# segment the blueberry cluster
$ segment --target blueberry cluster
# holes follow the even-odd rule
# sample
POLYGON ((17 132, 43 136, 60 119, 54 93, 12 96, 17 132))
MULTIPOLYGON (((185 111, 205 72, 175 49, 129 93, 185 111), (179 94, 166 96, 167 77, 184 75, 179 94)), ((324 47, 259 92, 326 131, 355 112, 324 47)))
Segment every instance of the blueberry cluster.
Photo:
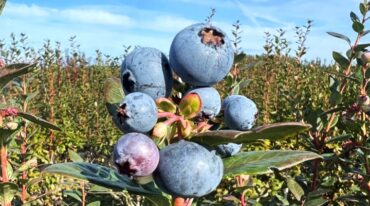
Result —
MULTIPOLYGON (((120 173, 135 177, 140 177, 153 175, 156 184, 164 191, 174 196, 187 197, 201 197, 213 191, 221 181, 223 174, 223 163, 220 157, 199 144, 183 140, 174 141, 159 151, 157 146, 149 135, 158 120, 156 100, 170 97, 173 86, 173 72, 192 88, 185 93, 195 94, 199 96, 201 102, 200 117, 209 119, 214 118, 223 110, 225 124, 228 128, 238 130, 249 130, 254 124, 257 112, 257 108, 253 101, 241 95, 228 96, 221 105, 221 95, 212 86, 223 79, 229 72, 232 66, 234 58, 234 51, 230 41, 222 30, 212 25, 199 23, 185 28, 176 35, 171 45, 169 59, 160 51, 154 48, 143 47, 137 48, 127 55, 121 66, 120 77, 125 96, 121 103, 117 112, 117 120, 121 130, 125 133, 118 141, 114 148, 113 155, 113 160, 120 173)), ((235 155, 240 149, 241 145, 221 145, 216 149, 224 156, 235 155)))

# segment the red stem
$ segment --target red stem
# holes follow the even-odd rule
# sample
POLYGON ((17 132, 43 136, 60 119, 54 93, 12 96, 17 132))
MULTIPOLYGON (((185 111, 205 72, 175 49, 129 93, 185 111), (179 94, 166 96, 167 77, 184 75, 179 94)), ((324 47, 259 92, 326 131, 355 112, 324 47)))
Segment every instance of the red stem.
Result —
POLYGON ((246 202, 245 201, 245 193, 243 192, 240 200, 241 202, 241 206, 247 206, 246 202))
POLYGON ((176 114, 169 112, 158 112, 157 114, 158 118, 162 118, 166 117, 169 118, 176 117, 176 114))
MULTIPOLYGON (((5 143, 2 143, 1 148, 1 161, 2 177, 2 182, 4 183, 9 182, 9 180, 7 174, 7 162, 8 164, 7 157, 7 149, 5 143)), ((5 202, 5 199, 3 203, 4 205, 5 206, 11 206, 11 202, 5 202)))
POLYGON ((5 145, 2 145, 1 148, 1 161, 2 177, 2 182, 9 182, 9 180, 7 174, 7 162, 8 164, 7 157, 7 149, 5 145))

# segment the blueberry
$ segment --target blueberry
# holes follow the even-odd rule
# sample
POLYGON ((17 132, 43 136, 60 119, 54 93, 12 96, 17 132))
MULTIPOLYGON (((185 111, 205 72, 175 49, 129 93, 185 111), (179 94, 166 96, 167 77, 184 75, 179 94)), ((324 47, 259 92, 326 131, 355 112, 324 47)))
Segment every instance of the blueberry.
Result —
POLYGON ((182 140, 178 142, 170 145, 160 151, 160 160, 157 169, 153 174, 156 184, 164 191, 174 196, 187 197, 201 197, 213 191, 217 187, 221 180, 223 175, 223 163, 220 157, 219 157, 198 144, 182 140))
POLYGON ((148 132, 153 128, 157 121, 157 110, 156 105, 153 99, 148 95, 144 93, 139 92, 135 92, 127 95, 123 100, 117 113, 118 117, 118 121, 121 126, 122 131, 126 133, 133 132, 137 132, 144 133, 148 132))
POLYGON ((176 74, 185 82, 197 86, 209 86, 218 82, 224 78, 230 70, 233 63, 234 55, 234 51, 231 42, 222 30, 209 24, 198 23, 185 28, 176 35, 171 45, 170 52, 170 64, 176 74))
POLYGON ((159 151, 156 145, 150 138, 143 134, 139 133, 129 133, 124 135, 119 139, 114 148, 113 155, 113 159, 114 163, 118 169, 120 174, 125 174, 131 176, 147 176, 153 173, 153 172, 157 167, 159 160, 159 151))
POLYGON ((229 157, 234 155, 238 153, 240 150, 242 146, 242 144, 229 143, 227 144, 223 144, 219 145, 216 147, 216 151, 223 157, 229 157))
POLYGON ((199 95, 202 102, 202 106, 201 111, 203 115, 204 116, 209 117, 211 118, 215 116, 220 112, 221 106, 221 98, 218 92, 215 88, 211 87, 202 87, 200 88, 193 89, 188 92, 189 93, 195 93, 199 95))
POLYGON ((134 92, 142 92, 147 94, 153 98, 154 100, 160 97, 167 97, 170 95, 172 88, 172 71, 170 67, 166 56, 160 51, 154 48, 140 47, 132 51, 124 60, 121 66, 121 81, 124 89, 125 95, 134 92))
POLYGON ((253 101, 246 97, 241 95, 231 95, 225 99, 222 105, 222 108, 224 112, 224 121, 226 126, 232 129, 241 130, 243 131, 251 129, 255 123, 257 117, 258 111, 256 104, 253 101))

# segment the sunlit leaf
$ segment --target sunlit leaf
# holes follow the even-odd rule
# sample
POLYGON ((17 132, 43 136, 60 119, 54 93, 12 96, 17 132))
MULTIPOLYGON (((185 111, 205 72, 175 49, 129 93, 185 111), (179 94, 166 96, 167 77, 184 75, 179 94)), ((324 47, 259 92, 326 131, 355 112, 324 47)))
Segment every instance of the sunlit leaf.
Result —
POLYGON ((292 178, 289 177, 287 180, 287 185, 289 189, 297 200, 300 201, 302 196, 304 195, 304 191, 300 185, 292 178))
POLYGON ((47 167, 42 171, 44 172, 65 175, 79 179, 86 180, 93 184, 96 184, 100 186, 115 190, 126 190, 132 193, 137 194, 146 195, 144 194, 155 195, 161 195, 160 191, 151 185, 140 185, 136 183, 130 178, 127 176, 119 174, 118 172, 110 168, 95 164, 88 163, 74 162, 67 163, 54 164, 47 167))
POLYGON ((101 204, 101 202, 99 201, 96 201, 92 202, 86 205, 87 206, 100 206, 101 204))
POLYGON ((168 112, 175 113, 177 109, 176 105, 169 99, 167 98, 158 98, 156 101, 157 106, 158 110, 164 112, 168 112))
POLYGON ((192 137, 191 140, 199 143, 216 146, 217 145, 231 142, 236 143, 249 143, 254 142, 261 139, 268 139, 273 141, 286 138, 306 131, 310 129, 311 125, 298 122, 286 122, 284 123, 276 123, 262 126, 254 128, 249 131, 226 130, 222 130, 210 131, 206 132, 197 134, 192 137))
POLYGON ((202 103, 200 98, 198 94, 194 93, 190 93, 183 97, 179 105, 179 110, 181 114, 182 115, 183 115, 185 119, 189 119, 194 117, 201 111, 202 103))
POLYGON ((5 205, 5 203, 9 203, 13 200, 14 196, 18 193, 18 188, 17 184, 8 182, 4 183, 5 182, 1 182, 0 185, 0 202, 3 204, 0 204, 1 205, 5 205))
POLYGON ((104 86, 104 97, 106 105, 108 111, 111 116, 115 116, 117 112, 119 105, 124 97, 124 94, 122 86, 119 78, 109 78, 105 81, 104 86))
POLYGON ((69 150, 68 153, 68 155, 71 161, 76 162, 84 162, 83 158, 77 153, 71 150, 69 150))
POLYGON ((223 159, 224 163, 224 176, 234 176, 244 174, 252 175, 272 173, 274 171, 269 168, 275 168, 281 170, 286 169, 299 164, 306 161, 315 159, 322 158, 321 156, 315 153, 307 151, 293 151, 273 150, 268 151, 258 151, 242 152, 228 158, 223 159))

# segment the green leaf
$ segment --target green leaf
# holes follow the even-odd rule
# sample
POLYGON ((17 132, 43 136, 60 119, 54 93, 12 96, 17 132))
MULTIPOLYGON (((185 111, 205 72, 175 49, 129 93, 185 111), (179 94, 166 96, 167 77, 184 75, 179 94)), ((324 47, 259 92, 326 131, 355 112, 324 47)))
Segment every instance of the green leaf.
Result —
POLYGON ((4 8, 7 0, 4 0, 0 1, 0 15, 1 15, 4 8))
POLYGON ((353 12, 351 10, 350 15, 352 22, 360 22, 360 20, 358 16, 353 12))
POLYGON ((161 195, 161 191, 157 189, 152 185, 140 185, 136 183, 131 179, 127 176, 121 175, 116 171, 107 167, 95 164, 88 163, 74 162, 67 163, 54 164, 47 167, 42 171, 44 172, 58 174, 69 176, 79 179, 86 180, 93 184, 94 184, 111 189, 120 191, 122 190, 126 190, 134 194, 143 195, 161 195))
MULTIPOLYGON (((36 65, 36 63, 32 64, 22 64, 22 67, 19 69, 13 69, 8 73, 0 77, 0 89, 3 89, 6 85, 8 83, 15 78, 19 76, 23 75, 32 71, 36 65)), ((7 69, 12 68, 14 67, 11 65, 8 66, 3 69, 7 69)), ((18 68, 18 66, 13 66, 16 68, 18 68)))
POLYGON ((238 95, 240 90, 239 84, 235 85, 232 89, 231 94, 234 95, 238 95))
POLYGON ((115 116, 117 114, 117 110, 119 106, 119 105, 124 97, 123 89, 119 78, 109 78, 105 81, 104 86, 104 97, 106 104, 107 109, 109 113, 111 116, 115 116))
POLYGON ((0 142, 4 142, 5 144, 9 143, 12 138, 16 136, 16 135, 19 131, 21 127, 22 126, 18 126, 18 128, 14 130, 7 129, 1 128, 0 129, 0 142))
POLYGON ((194 93, 190 93, 185 96, 182 99, 179 105, 179 110, 181 114, 182 115, 183 115, 185 119, 190 119, 194 117, 201 111, 202 103, 200 98, 198 94, 194 93))
POLYGON ((17 178, 18 175, 24 171, 26 171, 37 166, 37 158, 35 157, 25 162, 12 174, 11 178, 17 178))
POLYGON ((5 203, 9 203, 13 200, 14 196, 18 193, 18 188, 17 184, 11 183, 10 182, 4 183, 0 183, 0 201, 2 204, 0 205, 5 205, 5 203))
POLYGON ((346 202, 347 204, 348 205, 352 205, 350 204, 361 206, 368 206, 367 201, 368 198, 366 196, 362 195, 358 194, 360 195, 344 195, 337 198, 337 200, 341 201, 342 202, 346 202))
POLYGON ((330 96, 329 101, 332 106, 334 106, 339 105, 342 101, 342 96, 340 92, 336 91, 332 91, 330 94, 330 96))
POLYGON ((360 3, 359 8, 360 11, 363 16, 365 16, 365 15, 367 12, 367 7, 364 3, 360 3))
POLYGON ((364 49, 370 46, 369 42, 368 44, 358 44, 354 49, 355 52, 363 51, 364 49))
POLYGON ((151 204, 149 205, 156 206, 171 206, 172 204, 171 205, 171 200, 170 198, 165 196, 151 195, 146 195, 146 200, 148 200, 151 204))
POLYGON ((362 23, 358 22, 354 22, 352 25, 353 30, 358 33, 361 33, 363 31, 364 27, 364 25, 362 23))
POLYGON ((335 143, 344 141, 350 139, 352 136, 352 134, 343 134, 345 135, 340 135, 330 139, 327 143, 335 143))
POLYGON ((275 197, 282 203, 283 203, 284 206, 289 206, 289 201, 284 197, 278 194, 276 194, 275 197))
POLYGON ((343 40, 347 41, 348 44, 351 45, 351 43, 350 39, 346 36, 345 35, 334 32, 327 32, 328 34, 337 38, 343 39, 343 40))
POLYGON ((71 150, 68 151, 68 152, 70 160, 74 162, 84 162, 83 158, 77 153, 71 150))
POLYGON ((236 55, 235 54, 234 60, 234 64, 239 63, 243 60, 245 59, 246 55, 244 52, 242 52, 240 53, 236 55))
POLYGON ((273 150, 268 151, 255 151, 245 152, 239 153, 231 157, 223 159, 224 165, 224 176, 235 176, 243 174, 251 175, 264 174, 272 173, 274 171, 269 168, 275 168, 281 170, 289 168, 299 164, 305 161, 321 158, 321 156, 315 153, 307 151, 293 151, 273 150))
POLYGON ((297 200, 300 201, 301 201, 302 196, 304 195, 304 191, 300 185, 292 178, 288 177, 290 178, 287 178, 287 185, 289 189, 297 200))
POLYGON ((370 30, 367 30, 362 33, 362 37, 363 37, 369 33, 370 33, 370 30))
POLYGON ((34 115, 22 112, 18 112, 18 114, 19 116, 43 127, 46 128, 54 130, 61 131, 61 129, 55 125, 39 117, 34 116, 34 115))
POLYGON ((101 202, 99 201, 96 201, 92 202, 86 205, 87 206, 100 206, 101 204, 101 202))
POLYGON ((338 52, 333 51, 332 55, 334 60, 343 68, 348 68, 348 67, 350 64, 349 60, 338 52))
POLYGON ((325 199, 324 200, 323 196, 326 192, 330 192, 330 190, 318 190, 316 191, 310 192, 307 196, 307 197, 305 201, 304 206, 320 206, 324 205, 329 201, 325 199))
POLYGON ((73 190, 67 190, 63 191, 63 194, 67 196, 69 196, 76 200, 80 202, 82 202, 82 200, 80 196, 81 196, 81 193, 77 191, 73 190))
POLYGON ((199 133, 193 136, 190 140, 196 142, 215 146, 217 145, 231 142, 236 143, 249 143, 254 142, 261 139, 268 139, 273 141, 285 138, 304 132, 311 128, 311 125, 298 122, 287 122, 283 123, 276 123, 268 125, 257 127, 249 131, 225 130, 207 131, 209 132, 199 133))
POLYGON ((367 69, 365 73, 365 78, 369 79, 370 77, 370 69, 367 69))
POLYGON ((166 98, 160 98, 156 99, 156 104, 159 111, 167 112, 176 113, 177 108, 176 106, 170 99, 166 98))

